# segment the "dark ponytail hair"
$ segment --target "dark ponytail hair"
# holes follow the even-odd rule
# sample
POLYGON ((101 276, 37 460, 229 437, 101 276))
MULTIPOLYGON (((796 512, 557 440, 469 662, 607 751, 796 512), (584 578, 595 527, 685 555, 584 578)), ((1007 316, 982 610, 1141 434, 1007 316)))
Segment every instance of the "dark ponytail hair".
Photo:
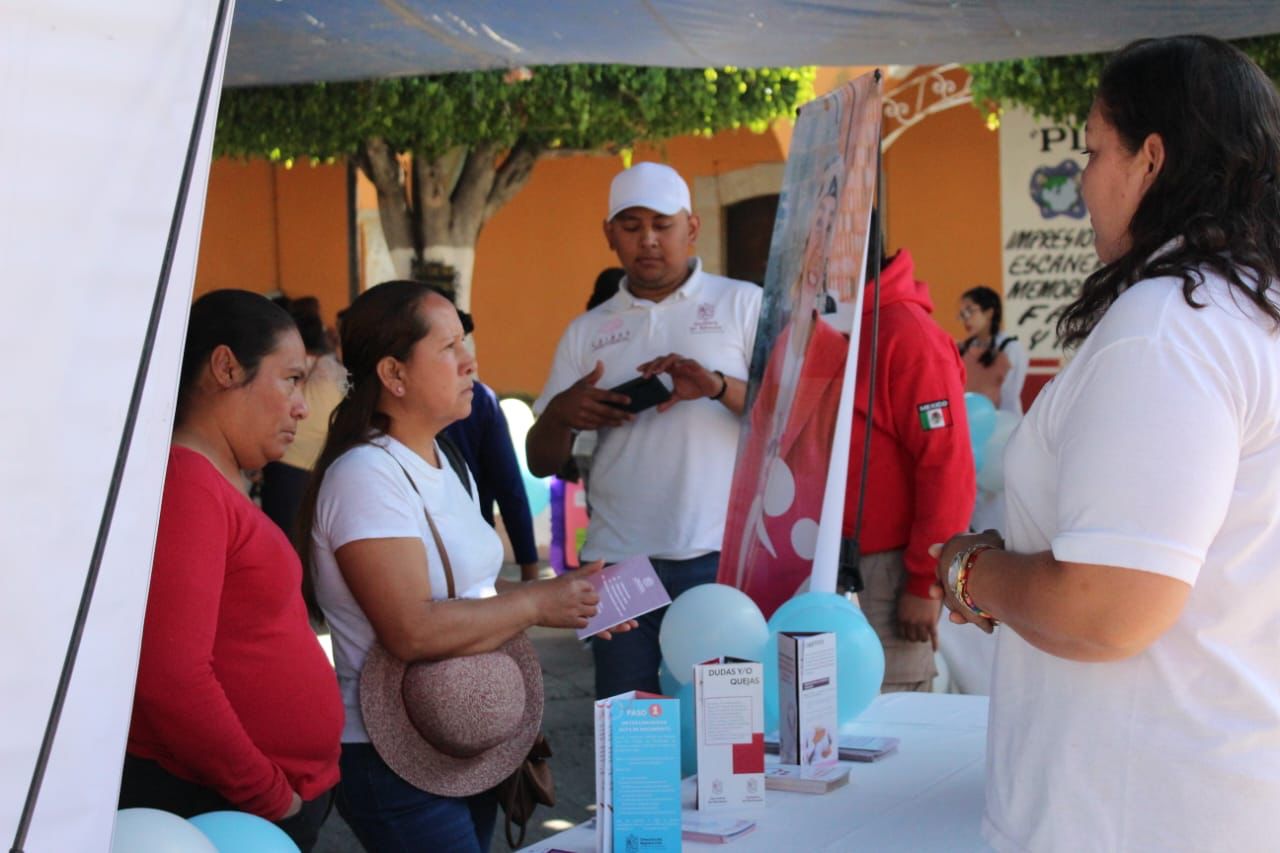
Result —
POLYGON ((219 346, 227 345, 246 372, 244 385, 253 380, 263 358, 275 349, 283 332, 296 331, 296 326, 289 314, 262 295, 243 290, 228 289, 213 291, 197 299, 191 306, 180 373, 175 421, 178 425, 185 419, 198 386, 201 373, 207 366, 212 352, 219 346))
MULTIPOLYGON (((995 361, 998 351, 996 338, 1001 329, 1002 319, 1002 303, 999 294, 991 288, 981 285, 970 289, 962 294, 962 298, 974 303, 983 311, 992 310, 992 317, 990 331, 990 340, 986 349, 979 358, 979 363, 985 367, 990 367, 995 361)), ((975 338, 969 338, 962 346, 962 352, 968 349, 974 342, 975 338)))
POLYGON ((310 540, 319 490, 328 467, 345 452, 386 432, 390 424, 386 414, 378 410, 381 382, 376 372, 378 363, 389 356, 405 362, 416 343, 428 335, 430 328, 419 306, 423 299, 433 293, 449 298, 439 287, 419 281, 397 280, 379 284, 359 295, 343 314, 341 324, 341 345, 343 362, 349 373, 349 391, 331 414, 326 441, 315 465, 299 512, 294 541, 304 566, 303 591, 312 618, 319 620, 320 613, 314 594, 310 540))
POLYGON ((1134 153, 1152 133, 1161 136, 1166 154, 1162 169, 1141 200, 1128 225, 1129 249, 1123 256, 1094 272, 1083 283, 1080 296, 1064 310, 1057 327, 1060 343, 1068 348, 1081 344, 1122 292, 1139 280, 1167 276, 1181 279, 1184 300, 1193 308, 1203 307, 1192 294, 1204 280, 1202 269, 1212 270, 1280 327, 1280 309, 1274 293, 1280 265, 1280 96, 1264 72, 1238 48, 1209 36, 1182 36, 1135 41, 1115 54, 1105 66, 1095 99, 1096 108, 1115 129, 1126 150, 1134 153), (1156 256, 1157 251, 1176 240, 1169 249, 1156 256))

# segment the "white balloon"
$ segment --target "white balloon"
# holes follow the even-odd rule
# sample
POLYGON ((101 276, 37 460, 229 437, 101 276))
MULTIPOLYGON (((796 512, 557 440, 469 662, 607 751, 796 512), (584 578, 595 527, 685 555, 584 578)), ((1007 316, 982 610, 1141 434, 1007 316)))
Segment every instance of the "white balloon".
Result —
POLYGON ((160 810, 147 808, 128 808, 117 812, 111 847, 112 853, 219 853, 211 840, 199 829, 188 821, 174 814, 160 810))
POLYGON ((536 418, 529 405, 517 398, 505 398, 500 400, 499 406, 507 421, 512 443, 522 468, 527 468, 526 455, 526 437, 536 418))

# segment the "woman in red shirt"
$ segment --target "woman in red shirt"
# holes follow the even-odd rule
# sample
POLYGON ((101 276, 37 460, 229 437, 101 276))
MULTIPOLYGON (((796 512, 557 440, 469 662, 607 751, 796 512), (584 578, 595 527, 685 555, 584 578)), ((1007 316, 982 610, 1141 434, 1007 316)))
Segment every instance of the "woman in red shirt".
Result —
POLYGON ((343 710, 334 674, 310 626, 301 592, 301 565, 286 536, 248 499, 245 472, 282 457, 308 410, 301 394, 307 354, 291 317, 256 293, 230 290, 210 293, 192 305, 180 381, 175 426, 164 488, 120 801, 121 807, 155 807, 187 817, 214 810, 239 809, 278 823, 305 852, 313 847, 336 786, 343 710))

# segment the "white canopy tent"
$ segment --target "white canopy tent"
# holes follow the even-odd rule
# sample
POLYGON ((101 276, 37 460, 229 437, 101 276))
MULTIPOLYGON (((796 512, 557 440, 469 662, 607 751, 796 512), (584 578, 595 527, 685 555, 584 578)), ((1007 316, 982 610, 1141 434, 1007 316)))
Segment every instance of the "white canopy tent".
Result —
POLYGON ((939 64, 1113 49, 1137 37, 1206 31, 1226 38, 1280 32, 1280 5, 1260 0, 1173 2, 1094 0, 657 0, 450 0, 239 0, 226 76, 230 85, 352 79, 481 68, 583 62, 678 66, 714 66, 939 64))
POLYGON ((910 64, 1106 49, 1138 36, 1200 30, 1231 37, 1280 31, 1280 5, 1268 2, 1164 3, 871 0, 859 3, 788 0, 620 0, 608 3, 391 0, 240 0, 228 48, 216 34, 220 10, 229 14, 232 0, 137 0, 109 5, 93 0, 11 0, 0 7, 0 152, 11 171, 4 183, 0 257, 5 261, 7 330, 0 343, 7 392, 0 403, 5 440, 0 448, 0 549, 0 638, 7 653, 0 672, 0 827, 14 850, 105 851, 110 841, 185 322, 194 273, 213 123, 225 63, 227 83, 244 85, 582 61, 659 65, 910 64), (73 670, 64 667, 73 636, 83 632, 73 670), (60 719, 50 726, 51 710, 64 693, 60 719), (40 767, 39 799, 28 797, 40 767), (203 91, 209 115, 198 121, 203 91))

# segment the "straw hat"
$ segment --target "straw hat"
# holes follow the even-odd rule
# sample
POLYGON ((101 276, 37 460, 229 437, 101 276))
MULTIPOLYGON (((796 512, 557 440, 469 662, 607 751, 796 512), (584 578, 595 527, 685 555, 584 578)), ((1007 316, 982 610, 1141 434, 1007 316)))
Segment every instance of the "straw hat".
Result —
POLYGON ((416 787, 440 796, 465 797, 490 789, 513 773, 526 757, 541 727, 544 700, 541 668, 531 643, 522 632, 493 652, 406 665, 375 643, 361 671, 359 694, 365 728, 377 753, 396 774, 416 787))

